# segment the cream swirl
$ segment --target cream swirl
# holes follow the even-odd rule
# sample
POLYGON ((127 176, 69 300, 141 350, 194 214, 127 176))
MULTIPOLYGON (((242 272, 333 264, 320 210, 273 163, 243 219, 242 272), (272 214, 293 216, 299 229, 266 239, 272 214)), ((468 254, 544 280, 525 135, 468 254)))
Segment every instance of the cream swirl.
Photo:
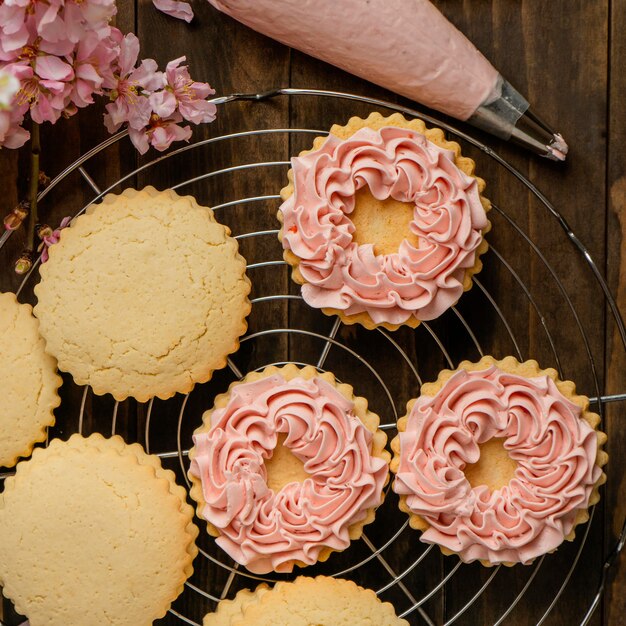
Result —
POLYGON ((429 527, 421 536, 423 541, 438 544, 458 553, 463 561, 484 560, 492 563, 509 562, 527 562, 558 547, 573 528, 578 510, 587 507, 594 486, 602 472, 595 463, 598 447, 596 432, 581 416, 581 408, 563 396, 550 376, 528 378, 504 372, 495 366, 479 371, 460 370, 449 379, 435 396, 420 396, 408 417, 406 430, 400 434, 400 460, 394 490, 405 497, 410 511, 424 518, 429 527), (509 484, 492 492, 484 485, 472 488, 464 473, 465 465, 479 461, 479 445, 493 438, 503 438, 505 449, 518 466, 509 484))
POLYGON ((432 143, 422 134, 410 129, 388 126, 378 130, 363 128, 344 141, 331 134, 319 149, 292 159, 294 192, 281 206, 283 221, 282 239, 284 248, 292 251, 299 259, 299 269, 305 281, 301 295, 310 306, 340 310, 347 315, 367 312, 375 323, 402 324, 413 316, 420 320, 429 320, 437 317, 458 301, 463 291, 465 272, 475 265, 476 251, 482 240, 482 231, 488 224, 475 179, 456 167, 454 153, 432 143), (349 217, 355 206, 355 193, 366 184, 377 200, 391 199, 416 205, 408 228, 418 239, 418 248, 404 238, 396 253, 375 255, 373 243, 358 245, 353 239, 355 227, 349 217))
POLYGON ((388 470, 386 460, 371 455, 373 435, 353 412, 353 403, 322 378, 287 380, 277 374, 233 387, 227 406, 213 411, 210 431, 194 435, 195 450, 190 472, 201 480, 205 504, 201 514, 221 533, 216 541, 233 559, 255 573, 291 572, 295 563, 314 564, 323 549, 343 550, 350 544, 349 527, 367 518, 367 510, 380 505, 388 470), (301 461, 309 477, 302 482, 290 482, 277 492, 269 488, 264 461, 272 456, 279 432, 287 435, 284 444, 301 461))

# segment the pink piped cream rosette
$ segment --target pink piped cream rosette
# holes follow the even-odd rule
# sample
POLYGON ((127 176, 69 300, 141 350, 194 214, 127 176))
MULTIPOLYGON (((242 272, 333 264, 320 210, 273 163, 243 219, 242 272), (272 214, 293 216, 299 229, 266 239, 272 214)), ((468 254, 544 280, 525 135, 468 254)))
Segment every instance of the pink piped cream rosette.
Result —
POLYGON ((207 522, 207 530, 226 553, 253 573, 291 572, 295 564, 301 567, 327 560, 332 552, 345 550, 351 541, 359 538, 365 525, 373 521, 376 509, 382 502, 389 475, 390 454, 384 449, 388 438, 379 428, 379 417, 367 409, 366 399, 354 395, 351 386, 338 383, 332 373, 319 373, 312 367, 299 368, 291 364, 280 368, 271 366, 260 372, 249 373, 243 380, 232 384, 227 393, 216 397, 214 407, 203 415, 203 425, 194 433, 194 446, 190 452, 191 496, 197 504, 197 515, 207 522), (280 467, 273 467, 272 471, 286 475, 280 486, 271 487, 267 464, 278 451, 280 467), (305 474, 293 480, 288 458, 277 447, 282 439, 283 448, 302 464, 305 474))
POLYGON ((472 159, 462 156, 459 144, 446 140, 441 129, 427 128, 420 119, 408 120, 398 113, 386 118, 373 112, 367 119, 352 117, 346 126, 333 125, 329 137, 316 137, 312 149, 292 159, 288 185, 281 190, 282 204, 277 214, 282 226, 278 236, 284 248, 284 259, 292 268, 292 279, 302 286, 302 296, 307 303, 329 315, 338 315, 345 324, 359 323, 369 329, 381 326, 392 331, 404 325, 415 328, 423 321, 434 319, 453 306, 472 285, 472 276, 482 269, 480 257, 489 247, 483 237, 492 227, 486 216, 491 204, 482 194, 486 182, 474 175, 475 164, 472 159), (357 244, 354 235, 356 228, 350 217, 356 206, 355 194, 365 186, 379 202, 389 199, 414 205, 413 216, 406 228, 407 236, 393 253, 376 253, 373 243, 357 244))
POLYGON ((602 449, 607 436, 598 430, 600 416, 588 410, 589 398, 576 394, 574 382, 560 380, 555 369, 540 369, 536 361, 519 362, 511 356, 499 361, 487 355, 477 363, 462 362, 456 371, 442 370, 436 382, 422 385, 420 396, 407 404, 407 414, 398 421, 398 435, 390 443, 395 455, 390 465, 395 477, 393 488, 400 496, 400 509, 410 515, 410 526, 422 532, 421 541, 439 545, 444 554, 457 554, 465 562, 480 560, 484 565, 530 563, 537 557, 555 550, 565 540, 573 541, 576 526, 589 520, 588 508, 599 501, 599 488, 607 479, 602 469, 609 457, 602 449), (471 485, 468 474, 477 462, 497 481, 502 459, 481 456, 481 446, 498 438, 516 467, 508 483, 492 490, 485 484, 471 485))

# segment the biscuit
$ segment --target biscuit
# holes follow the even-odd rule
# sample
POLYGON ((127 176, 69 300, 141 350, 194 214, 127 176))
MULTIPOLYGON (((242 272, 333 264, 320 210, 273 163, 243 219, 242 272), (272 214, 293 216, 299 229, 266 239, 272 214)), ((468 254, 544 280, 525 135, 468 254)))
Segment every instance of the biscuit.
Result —
POLYGON ((159 458, 146 454, 138 444, 128 445, 118 435, 108 439, 96 434, 86 438, 74 434, 68 441, 53 440, 49 447, 36 449, 31 459, 18 464, 15 476, 6 480, 4 493, 0 497, 0 584, 6 597, 14 602, 16 610, 29 618, 31 626, 147 626, 164 616, 172 601, 182 592, 185 580, 193 573, 192 562, 197 553, 195 542, 198 532, 193 522, 193 510, 186 502, 186 490, 176 485, 173 472, 162 469, 159 458))
POLYGON ((92 205, 67 228, 62 231, 59 243, 50 248, 48 262, 41 266, 41 281, 34 290, 39 301, 35 309, 49 353, 56 357, 61 370, 69 372, 78 385, 90 385, 98 396, 109 392, 119 401, 131 396, 141 402, 156 396, 165 400, 177 392, 188 393, 195 384, 209 381, 214 370, 226 366, 227 355, 238 349, 238 339, 248 328, 245 319, 250 311, 250 283, 245 274, 246 264, 229 229, 216 221, 211 210, 201 206, 190 196, 181 197, 171 190, 160 192, 150 186, 140 191, 127 189, 120 195, 107 194, 100 204, 92 205))
POLYGON ((513 356, 498 360, 486 355, 478 363, 462 362, 456 370, 443 370, 435 382, 422 385, 419 397, 407 403, 407 415, 398 420, 398 436, 392 440, 391 446, 395 454, 390 466, 396 476, 393 488, 400 496, 400 509, 409 514, 410 526, 422 532, 421 539, 425 542, 439 545, 444 554, 457 553, 464 562, 479 560, 483 565, 530 563, 537 557, 556 550, 564 540, 574 540, 576 526, 589 520, 588 508, 600 501, 599 487, 607 480, 603 468, 609 457, 602 448, 608 437, 599 430, 600 417, 589 410, 589 398, 576 394, 574 382, 561 380, 554 369, 540 369, 536 361, 518 362, 513 356))
POLYGON ((2 393, 0 397, 0 467, 13 467, 20 456, 24 457, 30 455, 34 444, 45 440, 48 427, 56 423, 53 410, 61 404, 57 391, 62 382, 56 371, 56 360, 45 352, 45 343, 39 334, 39 323, 33 315, 31 305, 20 304, 13 293, 0 293, 0 379, 2 383, 2 393))
POLYGON ((234 600, 224 600, 219 603, 216 612, 206 615, 202 626, 309 626, 313 624, 319 626, 408 626, 408 622, 396 616, 393 605, 381 602, 372 590, 365 589, 348 580, 319 576, 315 578, 299 577, 293 582, 279 582, 270 590, 263 584, 254 592, 246 590, 240 591, 234 600))
POLYGON ((292 267, 292 279, 301 286, 303 300, 329 315, 338 315, 345 324, 358 323, 369 329, 380 326, 393 331, 404 325, 415 328, 423 321, 435 319, 456 303, 463 293, 472 287, 472 277, 482 269, 481 257, 489 248, 484 236, 492 227, 486 215, 492 204, 482 195, 486 182, 474 175, 475 161, 462 155, 459 144, 446 140, 442 129, 428 127, 419 119, 406 120, 399 112, 388 117, 373 112, 367 119, 352 117, 345 126, 332 125, 329 137, 316 137, 311 150, 305 150, 292 160, 288 185, 281 190, 282 204, 278 212, 284 260, 292 267))
POLYGON ((390 455, 385 448, 387 437, 379 427, 379 416, 369 411, 366 398, 355 396, 350 385, 339 383, 331 372, 320 373, 310 365, 304 368, 289 364, 280 368, 269 366, 261 372, 251 372, 243 380, 232 384, 227 394, 216 396, 214 408, 203 415, 203 425, 194 433, 194 446, 190 452, 191 497, 197 504, 197 516, 206 520, 208 531, 231 557, 254 573, 291 572, 295 564, 301 567, 327 560, 332 552, 344 550, 363 534, 363 527, 374 520, 376 508, 381 504, 389 477, 388 467, 390 455))

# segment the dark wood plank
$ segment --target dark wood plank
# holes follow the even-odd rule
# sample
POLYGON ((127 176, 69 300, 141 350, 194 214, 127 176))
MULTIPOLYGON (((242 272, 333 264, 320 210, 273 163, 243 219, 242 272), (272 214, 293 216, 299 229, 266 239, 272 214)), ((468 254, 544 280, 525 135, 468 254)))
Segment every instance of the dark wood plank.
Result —
MULTIPOLYGON (((622 316, 626 313, 626 151, 626 107, 623 96, 626 91, 626 74, 620 70, 626 61, 626 41, 622 35, 626 26, 626 5, 622 2, 611 2, 610 61, 612 71, 610 75, 608 138, 608 177, 607 258, 606 272, 610 287, 622 316)), ((605 424, 610 437, 606 448, 609 454, 608 481, 605 491, 607 516, 605 522, 605 551, 609 551, 614 545, 626 516, 626 482, 624 469, 626 462, 626 441, 623 434, 626 401, 608 405, 605 424)), ((609 312, 607 313, 606 366, 607 373, 606 394, 624 393, 626 389, 626 356, 621 338, 609 312)), ((623 625, 626 612, 626 561, 623 554, 611 575, 604 599, 604 622, 610 626, 623 625)))

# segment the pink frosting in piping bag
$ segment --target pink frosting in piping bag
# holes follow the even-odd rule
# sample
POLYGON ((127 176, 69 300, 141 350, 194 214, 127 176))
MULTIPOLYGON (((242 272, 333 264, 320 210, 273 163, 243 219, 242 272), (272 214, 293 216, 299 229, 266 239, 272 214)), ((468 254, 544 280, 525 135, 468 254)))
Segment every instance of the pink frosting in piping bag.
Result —
POLYGON ((581 416, 581 409, 562 395, 550 377, 526 378, 503 372, 493 365, 488 370, 469 372, 461 370, 452 376, 434 397, 423 396, 418 399, 409 416, 406 430, 400 434, 400 463, 394 487, 398 494, 405 495, 409 509, 424 518, 430 526, 421 536, 422 541, 438 544, 458 553, 463 561, 486 560, 492 562, 527 562, 558 547, 573 528, 578 509, 587 507, 594 486, 602 471, 595 463, 597 452, 597 437, 593 429, 581 416), (505 438, 504 447, 518 466, 509 484, 492 492, 484 485, 473 488, 463 474, 466 464, 478 462, 480 454, 478 445, 492 438, 505 438))
POLYGON ((250 27, 281 42, 421 103, 462 120, 468 119, 480 105, 496 99, 499 95, 497 88, 498 72, 463 34, 458 31, 428 0, 208 0, 213 6, 250 27))
POLYGON ((221 532, 216 541, 233 559, 254 573, 291 572, 295 561, 313 565, 326 545, 338 551, 349 547, 349 526, 365 519, 367 510, 380 504, 388 470, 386 460, 371 456, 372 434, 352 412, 353 404, 322 378, 285 380, 279 374, 234 387, 227 407, 213 411, 210 431, 194 435, 195 453, 190 472, 201 479, 206 504, 201 514, 221 532), (277 494, 268 487, 264 460, 271 457, 279 432, 287 435, 284 445, 301 461, 310 477, 302 482, 288 483, 277 494))

